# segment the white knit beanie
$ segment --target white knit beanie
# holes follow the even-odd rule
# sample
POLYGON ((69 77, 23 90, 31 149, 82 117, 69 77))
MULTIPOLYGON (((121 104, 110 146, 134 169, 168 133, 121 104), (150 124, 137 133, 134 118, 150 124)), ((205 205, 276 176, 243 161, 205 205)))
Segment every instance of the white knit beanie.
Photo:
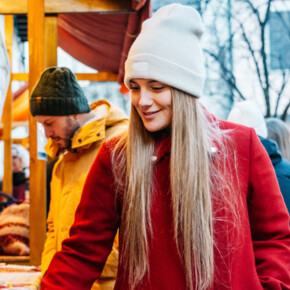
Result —
POLYGON ((228 117, 228 121, 235 123, 241 124, 246 126, 251 127, 256 131, 256 134, 264 138, 267 138, 268 134, 268 133, 265 120, 262 114, 262 113, 258 107, 255 102, 247 100, 248 101, 244 101, 236 103, 230 112, 228 117))
POLYGON ((149 19, 143 22, 141 32, 131 47, 125 66, 125 85, 130 89, 130 80, 134 78, 139 78, 152 79, 163 83, 188 93, 196 97, 201 97, 203 88, 205 75, 205 70, 203 60, 203 54, 200 39, 203 32, 203 28, 200 16, 194 8, 178 4, 170 4, 161 8, 149 19))

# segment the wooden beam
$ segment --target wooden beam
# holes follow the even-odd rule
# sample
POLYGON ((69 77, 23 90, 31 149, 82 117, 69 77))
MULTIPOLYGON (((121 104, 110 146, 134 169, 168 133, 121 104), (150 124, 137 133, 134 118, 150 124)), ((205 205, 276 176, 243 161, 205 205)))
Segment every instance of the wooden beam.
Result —
POLYGON ((26 81, 28 82, 29 77, 28 73, 12 73, 11 78, 12 81, 26 81))
MULTIPOLYGON (((33 265, 40 265, 41 261, 41 256, 45 240, 46 226, 46 175, 45 162, 42 160, 38 160, 37 135, 37 124, 35 119, 30 114, 29 119, 29 138, 30 160, 30 263, 33 265)), ((44 0, 28 0, 28 30, 29 52, 29 90, 30 94, 44 68, 44 0)))
POLYGON ((58 36, 58 20, 57 16, 53 15, 54 16, 46 16, 45 19, 45 67, 47 68, 53 66, 57 66, 57 56, 58 36))
MULTIPOLYGON (((125 12, 131 12, 131 0, 56 0, 45 0, 45 14, 68 13, 76 13, 99 12, 116 12, 120 11, 125 12)), ((0 14, 24 14, 28 13, 28 9, 27 0, 0 0, 0 14)))
POLYGON ((100 72, 96 73, 75 73, 77 80, 82 80, 97 81, 101 82, 110 81, 117 81, 117 79, 118 75, 114 73, 104 72, 100 72))
MULTIPOLYGON (((12 113, 12 98, 11 83, 11 79, 10 82, 5 101, 3 111, 3 122, 5 125, 3 129, 4 151, 4 173, 3 180, 2 191, 8 194, 12 195, 13 190, 12 183, 12 155, 11 151, 12 147, 11 133, 12 113)), ((8 52, 9 59, 10 63, 10 67, 12 70, 12 50, 13 28, 13 16, 9 15, 5 15, 5 41, 8 52)))
MULTIPOLYGON (((20 126, 28 127, 29 125, 28 121, 19 121, 13 122, 13 120, 11 124, 12 128, 13 129, 20 126)), ((4 123, 1 122, 0 125, 0 129, 3 129, 4 127, 4 123)), ((0 140, 4 140, 3 138, 3 134, 2 136, 2 139, 0 140)), ((6 124, 5 125, 6 127, 6 124)))
POLYGON ((56 1, 52 0, 45 0, 45 13, 71 13, 94 12, 107 12, 126 11, 130 11, 131 5, 131 0, 73 0, 60 0, 56 1))
MULTIPOLYGON (((118 75, 116 73, 104 72, 100 72, 96 73, 75 73, 77 79, 80 80, 98 81, 102 82, 107 81, 117 81, 117 79, 118 75)), ((13 73, 12 76, 12 80, 15 81, 28 81, 28 77, 29 78, 27 73, 13 73)), ((46 67, 53 66, 57 65, 55 60, 54 62, 53 60, 57 56, 49 56, 49 54, 46 56, 47 60, 46 59, 47 64, 46 67)), ((47 52, 48 48, 46 48, 47 52)), ((54 54, 54 53, 55 52, 51 53, 54 54)))
POLYGON ((0 14, 26 14, 27 12, 27 1, 15 0, 0 0, 0 14))

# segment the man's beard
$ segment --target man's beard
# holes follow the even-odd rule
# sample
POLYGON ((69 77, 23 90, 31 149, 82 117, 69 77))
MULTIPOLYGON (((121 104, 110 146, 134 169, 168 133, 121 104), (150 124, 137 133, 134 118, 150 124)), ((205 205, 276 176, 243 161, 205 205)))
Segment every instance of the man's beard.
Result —
POLYGON ((66 128, 65 137, 62 139, 65 140, 65 145, 64 147, 60 147, 60 150, 63 151, 67 150, 71 150, 71 141, 75 133, 80 127, 79 123, 76 121, 74 121, 68 117, 66 120, 67 127, 66 128))

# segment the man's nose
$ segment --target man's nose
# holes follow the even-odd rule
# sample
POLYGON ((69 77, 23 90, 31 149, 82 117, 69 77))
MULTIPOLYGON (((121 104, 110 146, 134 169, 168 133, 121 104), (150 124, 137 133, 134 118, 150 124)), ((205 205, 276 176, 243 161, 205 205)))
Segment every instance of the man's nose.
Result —
POLYGON ((45 126, 44 125, 45 136, 47 139, 53 136, 53 133, 51 129, 50 129, 45 126))

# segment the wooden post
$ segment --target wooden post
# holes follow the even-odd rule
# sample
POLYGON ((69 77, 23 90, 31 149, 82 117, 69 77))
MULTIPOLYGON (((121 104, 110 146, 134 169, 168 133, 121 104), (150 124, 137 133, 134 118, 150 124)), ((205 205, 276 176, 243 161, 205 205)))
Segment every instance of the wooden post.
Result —
MULTIPOLYGON (((45 161, 41 160, 38 160, 37 151, 37 127, 36 120, 30 114, 29 121, 29 137, 30 159, 30 239, 30 265, 40 265, 41 261, 41 255, 45 239, 46 225, 46 214, 45 210, 46 206, 46 188, 45 184, 46 180, 45 167, 45 161)), ((29 52, 29 92, 31 93, 33 88, 37 82, 44 68, 44 0, 28 0, 28 30, 29 52)))
POLYGON ((45 67, 57 66, 57 56, 58 36, 58 24, 57 15, 49 15, 45 17, 45 67))
MULTIPOLYGON (((3 124, 5 124, 3 127, 4 152, 4 173, 3 180, 2 191, 8 194, 12 195, 13 188, 12 185, 12 156, 11 152, 12 142, 11 138, 12 118, 12 101, 11 80, 10 76, 10 82, 5 101, 3 111, 3 124)), ((13 15, 5 15, 5 41, 8 52, 9 59, 10 63, 10 70, 12 70, 12 50, 13 28, 13 15)))

